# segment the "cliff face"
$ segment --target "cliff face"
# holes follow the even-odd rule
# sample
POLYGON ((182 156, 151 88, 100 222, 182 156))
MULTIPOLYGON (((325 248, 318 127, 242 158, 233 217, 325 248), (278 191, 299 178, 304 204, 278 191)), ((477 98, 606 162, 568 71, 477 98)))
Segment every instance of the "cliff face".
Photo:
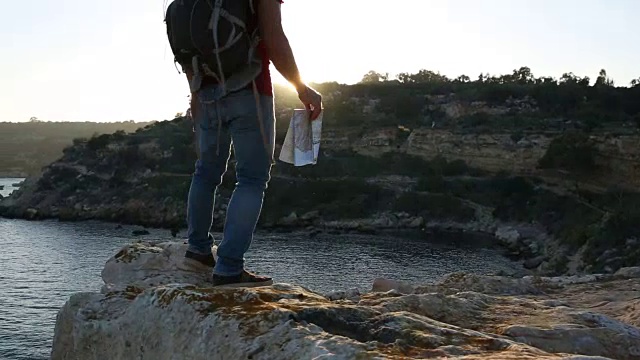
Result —
POLYGON ((561 278, 511 278, 453 273, 435 284, 416 286, 380 279, 375 282, 371 292, 361 293, 356 290, 319 294, 295 285, 283 284, 251 289, 215 289, 207 284, 208 274, 190 272, 181 268, 180 261, 186 245, 178 243, 137 243, 124 248, 109 260, 102 274, 105 283, 101 293, 81 293, 72 296, 58 314, 51 359, 254 359, 405 359, 432 358, 483 359, 584 359, 637 359, 640 355, 640 304, 637 298, 640 268, 627 268, 613 275, 561 278))
MULTIPOLYGON (((505 172, 530 175, 543 174, 538 168, 539 160, 544 156, 553 140, 562 134, 558 132, 513 133, 507 132, 483 133, 460 133, 452 130, 434 129, 423 127, 410 130, 395 127, 359 132, 355 130, 331 131, 325 132, 321 148, 328 149, 353 150, 363 155, 376 156, 392 151, 400 152, 430 160, 440 156, 450 160, 462 160, 471 167, 493 172, 505 172)), ((612 185, 616 184, 625 185, 634 189, 640 189, 640 135, 620 135, 609 133, 589 135, 597 151, 597 164, 606 166, 609 170, 604 178, 594 174, 594 179, 612 185)))
MULTIPOLYGON (((622 102, 605 105, 598 98, 603 92, 592 94, 587 91, 567 108, 566 97, 546 98, 545 90, 524 87, 521 94, 511 93, 516 87, 484 84, 473 88, 472 95, 461 93, 432 94, 433 88, 384 86, 352 90, 351 98, 337 90, 330 97, 341 110, 345 106, 357 120, 343 125, 353 127, 324 131, 322 147, 356 151, 362 154, 376 156, 389 151, 398 151, 427 159, 442 156, 450 160, 462 160, 472 167, 494 172, 503 171, 537 175, 539 161, 547 151, 552 141, 568 131, 587 132, 597 152, 597 164, 607 168, 603 177, 593 173, 592 179, 604 185, 621 185, 636 189, 640 187, 638 170, 640 166, 640 136, 637 129, 639 122, 635 123, 632 119, 640 120, 640 112, 633 117, 624 115, 622 102)), ((618 94, 619 97, 628 96, 631 104, 632 94, 618 94)), ((635 105, 625 111, 637 111, 635 105)), ((640 91, 639 86, 631 91, 640 91)))

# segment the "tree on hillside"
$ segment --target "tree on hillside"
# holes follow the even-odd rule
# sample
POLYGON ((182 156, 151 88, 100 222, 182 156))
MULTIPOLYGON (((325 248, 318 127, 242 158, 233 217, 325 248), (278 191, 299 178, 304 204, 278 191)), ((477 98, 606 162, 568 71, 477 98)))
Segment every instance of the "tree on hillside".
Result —
POLYGON ((575 75, 571 72, 567 73, 564 73, 560 79, 559 83, 562 84, 576 84, 584 87, 588 87, 590 83, 590 78, 588 77, 580 77, 575 75))
POLYGON ((29 121, 30 122, 34 123, 37 122, 43 122, 36 117, 31 117, 29 121))
POLYGON ((588 134, 577 132, 567 132, 553 139, 544 155, 539 161, 539 168, 544 169, 554 169, 567 171, 573 173, 587 175, 594 175, 597 168, 595 159, 597 155, 597 149, 594 143, 591 139, 588 134))
POLYGON ((440 83, 451 82, 446 76, 442 75, 438 72, 437 73, 429 70, 422 69, 417 73, 413 74, 403 73, 398 74, 397 79, 402 83, 414 83, 418 84, 429 83, 440 83))
POLYGON ((598 77, 596 80, 595 86, 610 86, 608 87, 614 86, 614 81, 611 79, 607 77, 607 74, 605 69, 601 69, 598 77))
POLYGON ((465 75, 459 75, 454 81, 454 82, 463 83, 467 83, 471 81, 469 76, 465 75))
POLYGON ((634 79, 630 81, 632 82, 630 83, 632 87, 640 86, 640 77, 638 79, 634 79))
POLYGON ((403 84, 410 83, 411 81, 411 75, 408 73, 401 73, 397 75, 397 79, 403 84))
POLYGON ((513 78, 514 82, 521 84, 531 84, 535 82, 535 78, 529 67, 521 67, 521 68, 517 70, 513 70, 513 78))
POLYGON ((389 77, 389 73, 382 74, 372 70, 368 72, 368 73, 364 75, 362 81, 361 79, 361 83, 375 83, 384 82, 388 81, 389 77))

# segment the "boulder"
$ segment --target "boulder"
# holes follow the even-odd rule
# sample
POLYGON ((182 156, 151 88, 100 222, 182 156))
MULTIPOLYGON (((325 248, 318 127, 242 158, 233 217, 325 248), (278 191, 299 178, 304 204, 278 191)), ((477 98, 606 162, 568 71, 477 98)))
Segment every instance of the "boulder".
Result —
POLYGON ((319 211, 316 210, 305 213, 299 218, 304 221, 312 221, 317 219, 320 218, 320 214, 319 211))
POLYGON ((379 278, 375 279, 372 288, 372 292, 382 292, 395 291, 399 293, 410 294, 414 292, 414 288, 409 284, 404 282, 386 279, 379 278))
POLYGON ((424 221, 423 217, 416 217, 411 220, 408 225, 409 228, 419 228, 423 226, 425 222, 424 221))
POLYGON ((539 267, 547 258, 546 256, 539 256, 527 260, 523 263, 523 267, 527 269, 535 269, 539 267))
POLYGON ((52 360, 73 359, 168 359, 243 359, 262 360, 459 358, 464 359, 636 359, 640 357, 640 321, 639 278, 621 279, 611 275, 574 278, 513 278, 460 273, 452 274, 433 284, 415 288, 400 282, 376 279, 372 292, 362 294, 356 289, 322 295, 300 286, 278 283, 268 287, 227 289, 211 287, 208 281, 209 271, 195 271, 183 267, 181 261, 187 245, 182 242, 140 242, 123 248, 108 261, 102 273, 105 284, 101 293, 79 293, 71 296, 57 315, 51 356, 52 360))
POLYGON ((624 267, 626 268, 622 268, 617 271, 613 274, 617 277, 626 278, 640 278, 640 267, 624 267))
POLYGON ((33 208, 27 208, 24 213, 24 218, 28 220, 32 220, 37 218, 36 217, 38 216, 38 210, 33 208))
POLYGON ((508 246, 516 246, 519 241, 521 237, 520 233, 515 229, 507 226, 503 226, 498 228, 495 233, 495 237, 501 241, 508 246))
POLYGON ((282 218, 278 221, 278 225, 285 226, 294 226, 298 224, 299 220, 299 218, 295 212, 292 212, 291 214, 287 216, 282 218))

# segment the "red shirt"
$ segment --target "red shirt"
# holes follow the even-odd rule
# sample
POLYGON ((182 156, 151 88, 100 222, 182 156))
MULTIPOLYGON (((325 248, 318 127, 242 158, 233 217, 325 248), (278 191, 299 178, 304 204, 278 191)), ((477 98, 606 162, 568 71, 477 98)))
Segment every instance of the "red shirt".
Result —
POLYGON ((272 82, 270 74, 270 61, 268 53, 263 41, 261 40, 258 46, 258 50, 260 55, 262 59, 262 70, 261 74, 257 76, 256 82, 256 86, 260 94, 269 96, 273 96, 273 91, 272 82))
MULTIPOLYGON (((260 55, 262 59, 262 73, 258 77, 256 81, 256 85, 259 93, 265 95, 269 96, 273 96, 273 91, 272 80, 270 74, 270 60, 269 55, 262 39, 258 45, 258 50, 260 55)), ((271 0, 255 0, 258 1, 273 1, 271 0)), ((285 1, 281 0, 277 0, 282 4, 285 1)), ((255 19, 257 21, 257 15, 255 19)))

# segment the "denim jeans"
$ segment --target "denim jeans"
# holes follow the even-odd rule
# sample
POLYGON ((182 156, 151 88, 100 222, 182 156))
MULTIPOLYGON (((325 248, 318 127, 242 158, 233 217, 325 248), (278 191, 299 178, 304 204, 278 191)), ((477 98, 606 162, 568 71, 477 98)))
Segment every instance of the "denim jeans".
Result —
POLYGON ((275 140, 275 126, 274 99, 270 96, 259 95, 260 110, 257 109, 257 103, 252 90, 243 90, 220 97, 221 89, 214 85, 200 90, 198 94, 198 104, 196 124, 196 141, 198 141, 198 155, 188 197, 187 217, 189 250, 202 254, 210 253, 213 240, 209 235, 213 221, 215 194, 226 170, 232 143, 236 162, 236 174, 237 182, 227 209, 222 241, 217 250, 218 260, 213 272, 218 275, 231 276, 240 274, 244 269, 244 255, 249 249, 262 208, 264 195, 270 178, 275 140), (261 111, 264 128, 261 132, 257 111, 261 111))

